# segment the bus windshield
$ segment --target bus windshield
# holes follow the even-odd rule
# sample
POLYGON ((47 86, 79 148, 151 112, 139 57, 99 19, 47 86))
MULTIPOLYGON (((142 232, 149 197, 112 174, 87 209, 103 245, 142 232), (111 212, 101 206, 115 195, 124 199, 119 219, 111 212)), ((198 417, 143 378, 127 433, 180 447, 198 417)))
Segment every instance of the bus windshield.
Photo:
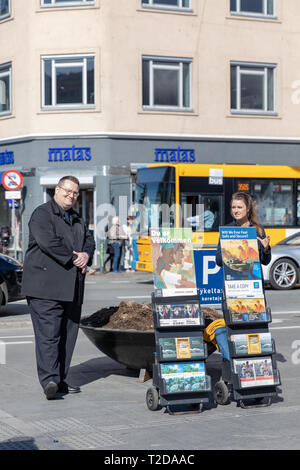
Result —
POLYGON ((137 181, 137 195, 136 202, 138 206, 140 225, 137 230, 144 235, 148 235, 150 227, 161 227, 166 226, 174 227, 175 215, 175 168, 171 167, 155 167, 151 168, 142 168, 138 170, 137 181))

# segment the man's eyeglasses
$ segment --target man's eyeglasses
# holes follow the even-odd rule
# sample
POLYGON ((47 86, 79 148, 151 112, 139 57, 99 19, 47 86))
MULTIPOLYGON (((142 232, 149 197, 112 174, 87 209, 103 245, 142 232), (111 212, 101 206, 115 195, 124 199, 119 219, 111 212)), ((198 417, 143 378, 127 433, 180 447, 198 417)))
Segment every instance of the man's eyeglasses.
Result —
POLYGON ((66 194, 70 196, 73 195, 73 197, 77 198, 79 196, 79 192, 74 192, 76 191, 69 190, 61 186, 57 186, 62 189, 66 192, 66 194))

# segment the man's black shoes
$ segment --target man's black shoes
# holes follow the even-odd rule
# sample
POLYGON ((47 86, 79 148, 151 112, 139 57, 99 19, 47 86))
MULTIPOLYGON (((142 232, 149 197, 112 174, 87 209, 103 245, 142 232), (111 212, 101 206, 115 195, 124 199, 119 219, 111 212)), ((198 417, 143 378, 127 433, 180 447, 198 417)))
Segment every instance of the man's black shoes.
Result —
POLYGON ((58 384, 58 391, 59 393, 63 393, 67 394, 68 393, 72 394, 73 393, 77 393, 81 392, 81 391, 80 387, 76 386, 74 386, 70 385, 65 382, 62 382, 58 384))
POLYGON ((58 386, 55 382, 51 381, 44 387, 44 392, 46 396, 47 400, 55 399, 56 397, 56 393, 58 390, 58 386))
POLYGON ((51 400, 56 398, 56 392, 66 394, 78 393, 82 391, 81 390, 80 387, 70 385, 65 382, 62 382, 58 384, 52 381, 50 381, 44 388, 44 392, 48 400, 51 400))

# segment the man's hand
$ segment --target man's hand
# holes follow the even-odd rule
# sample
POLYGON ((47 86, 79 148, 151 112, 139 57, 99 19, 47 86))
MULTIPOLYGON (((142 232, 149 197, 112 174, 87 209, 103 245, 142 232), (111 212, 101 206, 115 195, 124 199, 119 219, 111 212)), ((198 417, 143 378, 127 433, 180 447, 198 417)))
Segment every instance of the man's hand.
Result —
POLYGON ((74 260, 73 263, 76 267, 81 268, 83 275, 86 271, 87 265, 89 258, 89 257, 88 253, 84 252, 79 252, 73 251, 73 255, 74 253, 77 257, 78 258, 74 260))

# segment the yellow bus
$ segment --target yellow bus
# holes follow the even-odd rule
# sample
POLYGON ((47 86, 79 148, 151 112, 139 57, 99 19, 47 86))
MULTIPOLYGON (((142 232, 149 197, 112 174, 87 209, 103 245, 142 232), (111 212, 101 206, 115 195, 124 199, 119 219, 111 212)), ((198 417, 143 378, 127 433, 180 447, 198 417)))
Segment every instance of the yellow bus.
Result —
MULTIPOLYGON (((230 202, 232 194, 237 191, 249 192, 258 203, 260 221, 270 236, 272 246, 300 229, 300 167, 261 165, 224 164, 218 165, 186 163, 171 164, 166 163, 148 165, 138 169, 137 176, 136 202, 149 209, 149 215, 153 206, 164 205, 175 208, 170 217, 170 227, 190 226, 193 231, 193 243, 200 248, 213 248, 217 246, 219 235, 219 226, 227 224, 232 220, 230 216, 230 202), (199 208, 203 208, 201 213, 199 216, 199 208)), ((145 231, 141 227, 138 243, 138 250, 139 258, 136 265, 136 270, 152 271, 152 265, 149 233, 149 229, 153 223, 153 217, 149 216, 148 224, 145 231)), ((160 226, 161 220, 154 222, 156 226, 160 226)))

